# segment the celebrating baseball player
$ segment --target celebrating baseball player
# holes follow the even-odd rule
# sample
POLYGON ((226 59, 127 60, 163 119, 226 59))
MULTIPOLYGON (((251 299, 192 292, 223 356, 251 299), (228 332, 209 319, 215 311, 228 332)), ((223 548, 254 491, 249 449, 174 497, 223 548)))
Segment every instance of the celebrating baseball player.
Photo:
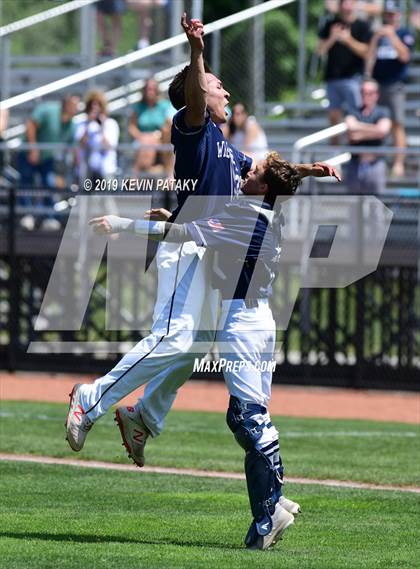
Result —
POLYGON ((278 432, 271 422, 268 407, 271 393, 272 367, 262 365, 273 360, 275 341, 275 324, 268 302, 272 282, 276 274, 280 239, 279 210, 273 211, 277 196, 292 196, 305 174, 337 175, 333 169, 321 164, 294 166, 280 158, 277 153, 270 153, 267 158, 248 174, 242 188, 245 198, 228 202, 215 217, 179 224, 162 221, 169 212, 154 210, 155 217, 161 215, 161 221, 134 220, 111 215, 94 218, 90 222, 96 233, 106 235, 126 231, 160 240, 183 243, 193 240, 197 246, 212 249, 220 253, 215 286, 221 290, 222 310, 216 338, 221 357, 232 365, 222 368, 230 395, 227 422, 237 441, 246 450, 245 469, 253 520, 245 540, 249 548, 268 549, 293 521, 300 508, 297 503, 282 496, 283 466, 279 451, 278 432), (241 268, 238 280, 229 278, 233 267, 239 263, 241 268))
MULTIPOLYGON (((192 218, 185 214, 186 193, 178 195, 178 208, 169 219, 178 223, 135 221, 108 216, 91 221, 97 232, 111 233, 129 230, 165 238, 158 250, 158 293, 151 334, 138 343, 110 372, 90 385, 76 385, 72 392, 66 426, 68 443, 76 451, 80 450, 92 425, 115 403, 142 384, 147 383, 145 394, 135 407, 117 409, 116 415, 125 446, 137 465, 144 465, 144 446, 148 435, 158 435, 178 389, 191 374, 195 357, 206 353, 213 341, 218 295, 208 280, 212 250, 224 246, 222 259, 227 259, 223 235, 229 239, 226 227, 234 234, 233 241, 240 242, 238 231, 227 222, 239 218, 242 237, 247 234, 246 251, 242 243, 242 258, 244 265, 236 290, 222 291, 222 313, 226 321, 216 337, 226 348, 225 356, 257 363, 263 358, 271 358, 274 346, 274 325, 266 297, 275 270, 270 265, 277 243, 270 219, 275 196, 292 194, 299 180, 306 175, 336 175, 329 167, 320 164, 292 166, 273 154, 250 173, 251 161, 226 141, 216 124, 225 121, 225 108, 229 95, 215 76, 204 70, 202 24, 194 20, 187 24, 185 15, 182 23, 191 45, 191 64, 175 78, 170 88, 171 102, 180 110, 174 117, 172 137, 176 155, 175 171, 177 179, 198 179, 195 195, 212 197, 201 201, 192 218), (244 194, 266 196, 259 206, 257 219, 251 202, 244 204, 236 200, 241 179, 247 176, 243 189, 244 194), (267 280, 253 290, 250 297, 246 283, 250 286, 256 263, 260 258, 267 280), (242 329, 241 318, 252 321, 253 339, 242 329), (219 216, 220 198, 229 202, 219 216), (256 347, 255 332, 258 322, 260 341, 256 347), (201 354, 194 347, 199 338, 201 354), (254 222, 248 218, 251 209, 254 213, 254 222), (287 175, 278 173, 286 167, 287 175), (178 274, 185 274, 179 282, 178 274), (236 214, 242 210, 243 218, 236 214)), ((227 419, 236 439, 246 450, 246 471, 251 507, 254 519, 246 539, 248 547, 267 549, 292 522, 299 505, 281 496, 282 470, 276 429, 272 426, 266 406, 270 396, 271 374, 241 369, 241 373, 224 371, 231 396, 227 419)), ((150 211, 151 220, 162 214, 150 211)))

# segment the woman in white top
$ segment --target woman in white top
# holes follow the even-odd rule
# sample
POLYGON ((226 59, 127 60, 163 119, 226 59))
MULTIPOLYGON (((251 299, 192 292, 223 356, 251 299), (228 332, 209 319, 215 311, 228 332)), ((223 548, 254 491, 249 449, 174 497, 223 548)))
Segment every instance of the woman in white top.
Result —
POLYGON ((78 156, 79 161, 80 175, 95 179, 101 179, 115 175, 117 168, 117 149, 119 138, 119 127, 117 122, 113 119, 107 116, 107 106, 105 96, 103 92, 95 90, 88 93, 86 97, 86 119, 77 126, 75 137, 80 145, 78 156))
POLYGON ((224 133, 226 137, 235 147, 239 149, 247 155, 252 157, 256 162, 264 159, 268 151, 268 147, 266 135, 261 127, 258 123, 255 117, 248 115, 247 111, 243 103, 235 103, 232 108, 232 114, 224 129, 224 133))

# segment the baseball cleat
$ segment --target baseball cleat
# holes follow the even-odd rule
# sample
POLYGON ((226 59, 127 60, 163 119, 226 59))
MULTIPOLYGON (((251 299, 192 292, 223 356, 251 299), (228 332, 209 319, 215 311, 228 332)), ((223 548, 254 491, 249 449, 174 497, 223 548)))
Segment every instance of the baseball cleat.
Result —
POLYGON ((80 392, 81 384, 76 384, 70 394, 70 400, 69 409, 65 425, 66 431, 66 439, 72 449, 77 452, 83 448, 87 434, 92 427, 93 423, 86 414, 80 402, 80 392))
POLYGON ((140 413, 137 412, 134 407, 118 407, 115 413, 115 420, 117 423, 122 437, 123 443, 127 451, 128 455, 138 467, 143 467, 145 463, 144 449, 147 439, 150 434, 147 428, 143 422, 140 413))
POLYGON ((277 503, 275 507, 275 510, 272 516, 272 530, 266 536, 258 535, 256 540, 246 546, 248 549, 259 550, 265 550, 274 545, 278 540, 282 538, 282 535, 286 529, 294 523, 294 516, 277 503))
POLYGON ((281 496, 279 500, 279 504, 288 512, 291 514, 296 515, 302 512, 299 504, 289 499, 284 496, 281 496))

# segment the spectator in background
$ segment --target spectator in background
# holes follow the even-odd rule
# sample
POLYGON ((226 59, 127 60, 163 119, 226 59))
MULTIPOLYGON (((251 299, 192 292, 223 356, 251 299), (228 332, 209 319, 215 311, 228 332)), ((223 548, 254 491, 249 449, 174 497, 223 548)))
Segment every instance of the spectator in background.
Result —
MULTIPOLYGON (((135 140, 139 146, 134 166, 134 174, 136 175, 141 171, 150 171, 156 165, 158 154, 155 149, 143 149, 141 145, 152 145, 170 142, 171 120, 175 112, 171 104, 168 100, 161 97, 159 85, 155 79, 148 79, 144 85, 142 98, 140 102, 135 104, 129 122, 129 133, 135 140)), ((165 169, 168 175, 172 175, 173 163, 173 151, 161 152, 161 158, 165 169)))
POLYGON ((79 165, 79 175, 82 177, 87 177, 93 180, 106 178, 116 174, 117 166, 117 149, 119 138, 119 128, 118 123, 107 115, 107 105, 105 96, 102 91, 95 90, 87 93, 85 104, 86 120, 78 125, 75 135, 75 139, 79 142, 80 147, 78 159, 79 165))
MULTIPOLYGON (((375 80, 367 79, 361 85, 362 106, 348 114, 345 119, 348 127, 348 136, 350 144, 356 146, 370 146, 375 147, 383 145, 386 137, 391 129, 391 122, 388 109, 377 105, 379 98, 379 85, 375 80)), ((372 152, 358 154, 354 153, 346 169, 344 181, 350 194, 368 193, 383 194, 386 188, 386 166, 384 158, 380 154, 372 152)))
POLYGON ((268 147, 266 135, 262 128, 258 123, 255 117, 249 115, 244 104, 239 102, 233 105, 231 117, 223 128, 223 132, 228 141, 244 153, 251 157, 256 161, 264 159, 268 151, 268 147))
POLYGON ((319 55, 327 55, 325 78, 327 85, 327 95, 330 104, 329 111, 329 118, 332 125, 339 123, 342 119, 344 108, 356 108, 360 106, 360 85, 361 77, 364 72, 364 60, 368 53, 368 45, 372 35, 368 24, 356 18, 355 12, 356 8, 356 0, 340 0, 338 15, 328 18, 319 32, 319 38, 318 51, 319 55))
POLYGON ((137 49, 141 49, 150 45, 150 38, 153 21, 150 12, 154 7, 163 6, 167 3, 167 0, 127 0, 127 7, 131 10, 136 11, 138 15, 138 34, 137 49))
MULTIPOLYGON (((74 140, 75 126, 73 119, 77 112, 80 100, 78 96, 68 95, 63 98, 61 102, 55 101, 44 102, 36 106, 30 118, 26 124, 26 131, 25 142, 32 144, 41 143, 63 143, 72 144, 74 140)), ((42 185, 52 189, 64 187, 65 182, 61 177, 56 175, 53 150, 40 150, 33 148, 28 152, 24 151, 19 154, 17 168, 21 177, 21 183, 23 187, 33 187, 35 182, 35 174, 40 174, 42 185)))
POLYGON ((121 36, 122 28, 122 23, 121 14, 126 10, 125 0, 101 0, 96 4, 97 10, 97 22, 99 32, 103 45, 98 55, 107 56, 114 56, 116 53, 116 49, 121 36), (109 22, 111 26, 109 30, 109 22))
MULTIPOLYGON (((356 9, 357 17, 370 19, 373 19, 381 15, 382 11, 382 0, 358 0, 356 3, 356 9)), ((325 0, 325 10, 331 14, 337 14, 339 10, 339 0, 325 0)))
MULTIPOLYGON (((414 47, 415 38, 408 28, 400 26, 401 16, 398 5, 394 0, 386 0, 384 5, 383 26, 378 29, 371 40, 368 61, 368 73, 380 84, 380 95, 379 104, 389 107, 391 111, 392 129, 395 147, 406 149, 405 120, 405 82, 407 78, 408 65, 410 60, 410 50, 414 47)), ((404 162, 406 156, 402 153, 395 156, 392 172, 393 177, 403 177, 405 172, 404 162)))
MULTIPOLYGON (((53 144, 58 143, 72 144, 74 140, 75 126, 73 118, 77 112, 80 100, 78 96, 72 95, 67 95, 61 101, 52 101, 41 103, 36 106, 30 118, 26 124, 26 133, 24 141, 31 144, 45 143, 53 144)), ((66 180, 62 175, 57 173, 57 169, 64 164, 64 153, 62 149, 55 151, 51 149, 43 149, 33 148, 28 151, 21 151, 17 157, 17 169, 20 175, 20 184, 23 189, 32 189, 36 184, 36 176, 40 177, 42 186, 51 190, 64 189, 66 185, 66 180), (60 160, 56 161, 59 155, 60 160)), ((53 196, 49 195, 40 200, 30 195, 19 197, 19 204, 32 210, 22 217, 20 223, 26 230, 33 230, 37 224, 41 224, 42 229, 53 230, 59 230, 61 225, 54 215, 53 207, 54 203, 53 196), (33 213, 36 208, 43 205, 51 210, 45 215, 39 215, 35 218, 33 213)))
POLYGON ((410 15, 410 24, 414 30, 419 31, 420 31, 420 2, 416 1, 414 1, 411 6, 410 15))

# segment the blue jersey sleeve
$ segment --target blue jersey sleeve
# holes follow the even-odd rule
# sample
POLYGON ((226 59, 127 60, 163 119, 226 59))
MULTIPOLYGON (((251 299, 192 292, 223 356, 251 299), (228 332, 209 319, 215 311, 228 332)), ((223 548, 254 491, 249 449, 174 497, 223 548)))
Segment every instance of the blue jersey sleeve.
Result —
POLYGON ((241 152, 238 152, 238 156, 241 170, 241 178, 245 178, 246 174, 251 170, 253 159, 248 156, 247 156, 241 152))

